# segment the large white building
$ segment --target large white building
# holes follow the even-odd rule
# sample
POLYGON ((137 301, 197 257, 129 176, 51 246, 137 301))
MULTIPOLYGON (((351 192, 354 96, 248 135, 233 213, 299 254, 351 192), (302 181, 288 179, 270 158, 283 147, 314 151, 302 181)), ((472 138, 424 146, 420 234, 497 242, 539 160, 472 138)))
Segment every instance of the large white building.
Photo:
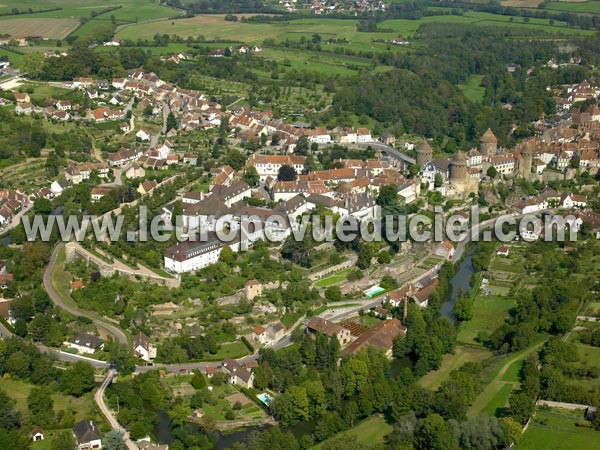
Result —
POLYGON ((301 174, 303 172, 306 159, 304 156, 290 155, 262 155, 254 153, 247 161, 246 167, 254 167, 256 170, 261 180, 263 181, 268 177, 276 178, 282 165, 288 165, 294 168, 297 174, 301 174))

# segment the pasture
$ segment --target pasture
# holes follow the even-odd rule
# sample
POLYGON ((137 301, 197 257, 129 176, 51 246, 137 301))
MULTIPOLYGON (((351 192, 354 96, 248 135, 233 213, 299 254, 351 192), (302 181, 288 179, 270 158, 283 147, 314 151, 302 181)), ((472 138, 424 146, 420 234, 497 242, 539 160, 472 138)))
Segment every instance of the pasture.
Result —
POLYGON ((4 17, 0 22, 0 29, 5 33, 15 36, 33 36, 51 39, 62 39, 66 37, 78 27, 79 23, 78 19, 62 18, 8 18, 4 17))
POLYGON ((518 450, 536 450, 540 449, 549 450, 580 449, 599 449, 600 433, 587 426, 579 426, 590 424, 585 422, 581 411, 568 411, 560 409, 543 409, 539 408, 533 417, 529 427, 525 433, 521 442, 515 448, 518 450))

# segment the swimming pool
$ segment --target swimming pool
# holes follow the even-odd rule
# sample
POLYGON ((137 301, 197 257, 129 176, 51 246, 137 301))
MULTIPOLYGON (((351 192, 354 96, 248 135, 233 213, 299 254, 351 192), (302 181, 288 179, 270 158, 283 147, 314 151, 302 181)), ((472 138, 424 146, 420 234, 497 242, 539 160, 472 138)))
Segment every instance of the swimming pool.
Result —
POLYGON ((268 394, 264 393, 261 393, 257 395, 257 397, 258 399, 267 406, 271 405, 270 404, 271 398, 268 394))
POLYGON ((385 289, 378 285, 376 285, 364 291, 365 295, 370 298, 384 291, 385 291, 385 289))

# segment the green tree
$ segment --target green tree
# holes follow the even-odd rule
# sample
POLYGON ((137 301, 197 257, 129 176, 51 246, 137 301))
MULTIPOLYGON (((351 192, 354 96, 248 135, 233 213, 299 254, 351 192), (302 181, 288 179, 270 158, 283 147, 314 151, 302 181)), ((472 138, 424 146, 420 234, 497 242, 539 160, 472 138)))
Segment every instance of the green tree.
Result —
POLYGON ((396 204, 398 200, 398 196, 397 189, 394 185, 385 185, 381 187, 381 188, 376 201, 378 205, 382 206, 382 208, 388 207, 392 206, 396 204))
POLYGON ((178 123, 176 118, 172 111, 170 111, 167 117, 166 124, 166 129, 169 130, 173 128, 176 129, 178 128, 178 123))
POLYGON ((244 174, 242 179, 252 187, 257 185, 260 180, 260 178, 257 172, 255 167, 252 166, 245 170, 244 174))
POLYGON ((473 300, 469 297, 460 297, 456 302, 453 308, 453 312, 456 317, 459 321, 468 321, 472 319, 473 315, 473 300))
POLYGON ((285 165, 280 166, 277 177, 278 181, 295 181, 297 176, 295 169, 292 166, 284 164, 285 165))
POLYGON ((123 375, 131 374, 135 369, 135 365, 136 361, 128 345, 120 343, 115 341, 110 344, 110 359, 116 366, 118 371, 123 375))
POLYGON ((498 173, 496 168, 494 166, 490 166, 486 172, 487 176, 493 179, 496 178, 497 174, 498 173))
POLYGON ((191 382, 192 386, 197 390, 201 390, 206 388, 207 384, 205 376, 199 371, 196 371, 193 376, 191 382))
POLYGON ((436 173, 434 177, 434 187, 439 188, 437 187, 441 187, 443 184, 443 179, 441 175, 442 174, 436 173))
POLYGON ((78 361, 66 369, 62 374, 62 387, 64 392, 78 397, 92 390, 95 384, 94 369, 89 363, 82 361, 78 361))
POLYGON ((51 450, 73 450, 76 446, 75 440, 71 431, 58 431, 53 435, 51 442, 51 450))
POLYGON ((456 449, 457 447, 450 428, 441 416, 437 414, 431 414, 425 418, 415 432, 414 441, 414 448, 417 450, 449 450, 456 449))
POLYGON ((50 392, 46 387, 35 387, 30 392, 27 398, 28 409, 34 422, 43 425, 51 423, 54 418, 54 413, 53 409, 54 403, 51 397, 50 392))
POLYGON ((325 293, 325 297, 328 302, 337 302, 341 300, 342 300, 342 294, 341 289, 337 286, 331 286, 326 289, 325 293))
POLYGON ((106 434, 103 439, 103 446, 104 450, 126 450, 126 446, 123 433, 119 430, 113 429, 106 434))

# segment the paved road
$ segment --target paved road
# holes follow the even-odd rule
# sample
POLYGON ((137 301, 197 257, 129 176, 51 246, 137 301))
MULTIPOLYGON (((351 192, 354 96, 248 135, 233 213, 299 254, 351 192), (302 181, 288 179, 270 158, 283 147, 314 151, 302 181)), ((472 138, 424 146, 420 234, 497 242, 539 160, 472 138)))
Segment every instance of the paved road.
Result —
POLYGON ((117 327, 88 313, 71 306, 65 303, 55 290, 51 282, 51 273, 57 259, 59 253, 64 247, 64 243, 60 242, 55 248, 52 254, 49 262, 44 273, 43 280, 44 287, 53 303, 76 317, 87 317, 98 327, 103 329, 116 338, 120 342, 126 344, 128 343, 126 335, 117 327))
POLYGON ((129 438, 129 432, 122 427, 121 426, 111 411, 105 403, 104 398, 104 392, 109 384, 111 383, 115 374, 114 370, 109 370, 109 371, 104 381, 94 396, 94 399, 102 413, 106 418, 113 429, 119 430, 123 433, 126 446, 129 450, 139 450, 136 444, 129 438))
POLYGON ((372 142, 361 143, 353 144, 345 144, 335 143, 338 145, 349 147, 371 147, 380 151, 387 153, 396 159, 401 160, 404 164, 409 165, 416 164, 416 160, 409 156, 392 147, 379 142, 374 141, 372 142))

